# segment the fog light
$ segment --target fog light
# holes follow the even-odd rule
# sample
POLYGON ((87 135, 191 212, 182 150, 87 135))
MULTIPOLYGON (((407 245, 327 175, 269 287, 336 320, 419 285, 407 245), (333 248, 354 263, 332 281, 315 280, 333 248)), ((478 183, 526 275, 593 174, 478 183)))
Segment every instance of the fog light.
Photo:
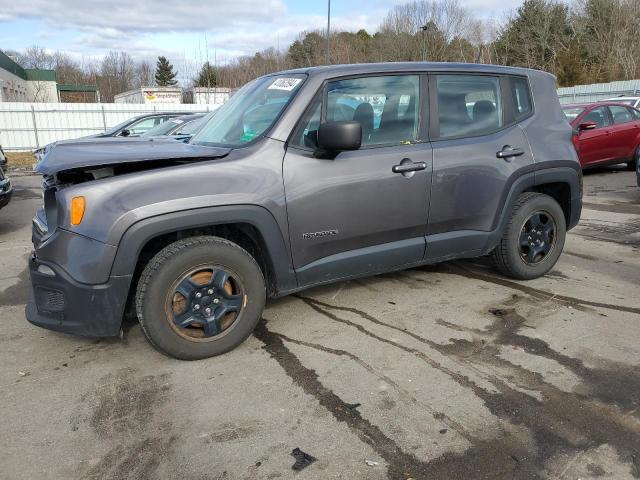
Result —
POLYGON ((49 266, 45 265, 39 265, 37 269, 38 273, 40 273, 47 276, 53 277, 56 275, 55 273, 49 266))

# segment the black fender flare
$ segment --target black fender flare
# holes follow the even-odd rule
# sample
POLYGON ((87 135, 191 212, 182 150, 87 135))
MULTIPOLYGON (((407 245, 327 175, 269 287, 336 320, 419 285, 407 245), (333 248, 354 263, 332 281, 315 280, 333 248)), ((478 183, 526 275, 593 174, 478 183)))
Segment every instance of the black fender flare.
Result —
POLYGON ((272 214, 266 208, 255 205, 242 205, 217 206, 178 211, 159 215, 143 219, 131 225, 124 233, 119 243, 110 276, 129 276, 133 275, 140 254, 144 246, 151 240, 157 236, 194 228, 202 228, 210 226, 228 224, 248 224, 256 228, 261 234, 267 249, 267 256, 270 260, 276 293, 290 291, 297 288, 297 282, 289 249, 282 232, 272 214))
POLYGON ((553 183, 565 183, 569 185, 570 193, 570 213, 567 225, 567 231, 576 226, 580 218, 582 207, 582 190, 581 169, 579 163, 572 161, 555 161, 542 164, 534 164, 532 169, 517 176, 508 184, 503 195, 502 209, 494 220, 494 227, 487 243, 485 251, 492 251, 498 243, 509 220, 511 212, 520 194, 535 187, 553 183))

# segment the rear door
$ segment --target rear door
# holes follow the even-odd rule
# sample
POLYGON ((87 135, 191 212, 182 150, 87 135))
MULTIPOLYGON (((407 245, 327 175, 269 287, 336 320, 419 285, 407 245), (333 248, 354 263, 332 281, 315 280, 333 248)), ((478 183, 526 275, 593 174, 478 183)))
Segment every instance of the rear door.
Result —
POLYGON ((420 112, 425 87, 420 75, 404 74, 400 75, 367 76, 329 81, 310 106, 289 142, 283 165, 283 172, 293 260, 299 283, 306 286, 349 276, 377 272, 420 261, 424 254, 432 163, 431 145, 422 139, 427 127, 421 129, 420 112), (314 157, 317 129, 321 121, 357 120, 361 123, 363 133, 362 146, 359 150, 340 153, 332 159, 314 157), (395 173, 394 166, 413 163, 419 168, 413 172, 395 173))
POLYGON ((479 74, 435 74, 430 76, 429 88, 432 107, 430 130, 433 148, 433 176, 427 242, 427 258, 436 258, 460 254, 482 248, 486 239, 482 234, 496 228, 497 217, 509 179, 516 171, 533 163, 530 146, 516 120, 523 120, 532 114, 532 103, 528 80, 524 77, 509 77, 479 74))
POLYGON ((637 128, 638 122, 634 121, 635 119, 630 109, 625 106, 613 105, 608 106, 613 122, 611 129, 611 137, 613 153, 613 158, 621 160, 627 160, 631 159, 635 151, 636 145, 637 128))
POLYGON ((592 122, 596 124, 596 129, 586 130, 577 133, 576 142, 576 146, 582 166, 592 166, 602 162, 608 162, 615 158, 616 154, 616 148, 612 141, 612 130, 610 114, 607 106, 599 106, 585 113, 577 124, 592 122))

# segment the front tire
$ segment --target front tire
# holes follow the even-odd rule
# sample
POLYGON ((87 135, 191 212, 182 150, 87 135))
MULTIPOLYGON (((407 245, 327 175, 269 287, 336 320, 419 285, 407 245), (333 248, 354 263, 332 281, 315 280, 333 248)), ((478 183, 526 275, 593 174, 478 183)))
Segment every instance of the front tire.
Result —
POLYGON ((510 219, 504 231, 501 239, 493 254, 493 261, 500 272, 515 279, 526 280, 537 278, 546 274, 556 263, 562 251, 566 235, 566 225, 564 213, 559 204, 551 197, 544 194, 532 192, 526 192, 519 196, 512 210, 510 219))
POLYGON ((261 317, 266 299, 265 281, 260 267, 249 253, 236 244, 221 238, 210 236, 200 236, 185 239, 172 243, 159 252, 146 266, 139 280, 136 295, 136 309, 138 318, 145 335, 152 345, 165 354, 182 360, 194 360, 220 355, 238 346, 251 334, 261 317))

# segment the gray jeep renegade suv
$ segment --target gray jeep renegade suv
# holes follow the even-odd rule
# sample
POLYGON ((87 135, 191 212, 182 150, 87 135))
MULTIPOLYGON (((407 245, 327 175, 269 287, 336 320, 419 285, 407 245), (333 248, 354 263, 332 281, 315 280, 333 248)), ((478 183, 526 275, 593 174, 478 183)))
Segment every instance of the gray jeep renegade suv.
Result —
POLYGON ((187 144, 159 139, 94 139, 60 144, 49 151, 38 167, 44 178, 44 206, 33 219, 34 252, 29 263, 34 296, 26 311, 29 322, 50 329, 87 336, 117 336, 126 312, 135 312, 149 341, 161 351, 180 359, 196 359, 221 354, 240 344, 257 325, 268 297, 277 297, 317 285, 453 259, 492 255, 498 270, 516 279, 531 279, 546 274, 562 252, 566 231, 577 224, 581 210, 581 173, 568 124, 557 100, 554 77, 544 72, 496 66, 435 63, 389 63, 308 68, 263 76, 241 88, 187 144))

